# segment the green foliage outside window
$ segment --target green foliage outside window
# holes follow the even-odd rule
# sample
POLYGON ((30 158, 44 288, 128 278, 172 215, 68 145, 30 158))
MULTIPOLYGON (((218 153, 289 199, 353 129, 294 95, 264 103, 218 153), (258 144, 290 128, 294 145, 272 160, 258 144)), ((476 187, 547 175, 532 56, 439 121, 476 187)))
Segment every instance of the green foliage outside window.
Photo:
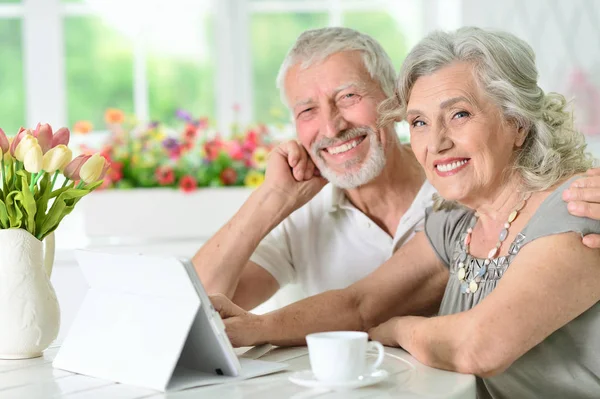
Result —
POLYGON ((12 135, 16 134, 20 126, 25 125, 25 101, 23 67, 23 59, 21 37, 21 21, 16 19, 2 19, 0 22, 0 51, 2 62, 0 62, 0 125, 7 135, 12 135))

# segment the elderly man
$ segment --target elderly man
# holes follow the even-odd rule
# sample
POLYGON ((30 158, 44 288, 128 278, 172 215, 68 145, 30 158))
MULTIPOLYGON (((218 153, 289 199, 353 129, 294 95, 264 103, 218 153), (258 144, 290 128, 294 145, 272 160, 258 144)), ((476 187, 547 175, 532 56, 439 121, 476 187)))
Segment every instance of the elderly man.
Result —
MULTIPOLYGON (((256 190, 233 218, 197 252, 193 260, 197 272, 210 294, 221 293, 243 309, 252 309, 269 298, 282 286, 293 281, 300 283, 306 294, 313 295, 329 290, 347 287, 371 273, 411 238, 422 223, 426 207, 430 205, 433 189, 425 180, 424 175, 409 147, 401 145, 392 126, 378 128, 378 105, 393 93, 395 74, 391 61, 379 44, 368 36, 347 28, 326 28, 305 32, 300 36, 282 64, 278 79, 283 99, 292 113, 299 140, 280 145, 269 157, 265 182, 256 190)), ((403 312, 429 313, 437 311, 448 273, 443 267, 424 273, 415 265, 400 271, 405 276, 396 290, 410 299, 399 305, 403 312)))

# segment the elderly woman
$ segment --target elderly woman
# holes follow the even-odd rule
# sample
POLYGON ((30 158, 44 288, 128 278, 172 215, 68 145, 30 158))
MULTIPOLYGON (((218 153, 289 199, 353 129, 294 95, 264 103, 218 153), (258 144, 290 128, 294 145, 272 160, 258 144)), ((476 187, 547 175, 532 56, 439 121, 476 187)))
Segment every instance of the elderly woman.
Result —
POLYGON ((583 246, 580 235, 600 232, 600 222, 569 215, 560 194, 592 164, 585 152, 584 138, 571 127, 572 116, 565 110, 565 97, 552 93, 546 94, 538 87, 534 53, 528 45, 511 34, 464 27, 453 33, 435 32, 420 42, 404 61, 398 82, 397 93, 382 123, 405 118, 409 122, 412 148, 431 182, 445 201, 427 215, 425 232, 434 251, 450 269, 450 275, 438 317, 396 317, 369 331, 371 337, 388 345, 401 346, 428 366, 478 375, 478 397, 483 398, 599 398, 600 391, 600 252, 583 246))

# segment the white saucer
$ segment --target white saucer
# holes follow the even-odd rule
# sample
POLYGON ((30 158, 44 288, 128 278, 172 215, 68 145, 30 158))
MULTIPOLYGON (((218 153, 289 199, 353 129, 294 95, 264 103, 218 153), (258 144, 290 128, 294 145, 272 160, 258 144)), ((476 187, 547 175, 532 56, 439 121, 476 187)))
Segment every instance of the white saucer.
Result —
POLYGON ((294 373, 289 378, 290 381, 298 385, 314 388, 320 388, 334 390, 348 390, 372 385, 382 381, 388 377, 388 371, 380 369, 368 374, 364 375, 352 380, 340 382, 328 382, 317 380, 312 371, 308 370, 294 373))

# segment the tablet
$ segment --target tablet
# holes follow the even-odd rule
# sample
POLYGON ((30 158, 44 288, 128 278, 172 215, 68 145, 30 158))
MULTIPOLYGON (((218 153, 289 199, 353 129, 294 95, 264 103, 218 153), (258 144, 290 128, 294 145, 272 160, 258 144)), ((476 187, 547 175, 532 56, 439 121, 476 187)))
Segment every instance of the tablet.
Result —
POLYGON ((75 255, 89 289, 76 317, 53 363, 54 367, 99 378, 166 391, 234 381, 268 374, 285 369, 286 364, 263 361, 237 357, 225 332, 223 321, 213 307, 206 292, 189 260, 170 257, 77 250, 75 255))
POLYGON ((207 372, 213 372, 218 375, 238 376, 241 371, 241 365, 226 334, 224 324, 219 314, 214 308, 190 260, 186 259, 179 259, 188 275, 200 300, 200 308, 190 329, 189 335, 185 345, 179 362, 181 366, 192 368, 207 372))

